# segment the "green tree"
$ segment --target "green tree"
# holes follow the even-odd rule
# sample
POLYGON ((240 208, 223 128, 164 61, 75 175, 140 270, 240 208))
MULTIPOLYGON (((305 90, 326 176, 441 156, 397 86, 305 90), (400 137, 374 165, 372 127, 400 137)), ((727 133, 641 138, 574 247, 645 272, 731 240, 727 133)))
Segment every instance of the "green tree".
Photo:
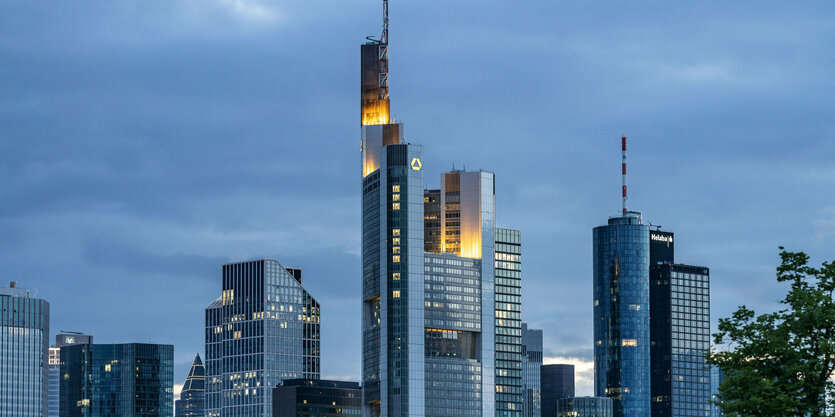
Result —
POLYGON ((708 362, 719 366, 725 374, 725 381, 719 386, 719 404, 728 416, 788 417, 822 417, 831 415, 835 385, 831 378, 835 369, 835 302, 832 295, 835 290, 835 263, 823 262, 821 269, 808 266, 809 257, 803 252, 787 252, 780 246, 782 263, 777 269, 777 281, 791 284, 789 292, 781 302, 786 308, 773 313, 758 315, 743 305, 731 317, 719 319, 718 333, 714 334, 715 343, 727 347, 726 351, 715 351, 708 355, 708 362))

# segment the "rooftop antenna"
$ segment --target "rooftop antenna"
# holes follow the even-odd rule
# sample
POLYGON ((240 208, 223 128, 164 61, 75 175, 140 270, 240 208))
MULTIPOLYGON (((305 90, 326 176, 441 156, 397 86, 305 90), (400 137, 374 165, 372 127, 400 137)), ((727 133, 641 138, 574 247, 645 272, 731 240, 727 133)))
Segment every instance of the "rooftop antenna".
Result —
POLYGON ((380 39, 380 46, 378 50, 379 66, 379 99, 384 100, 389 99, 388 84, 388 58, 387 54, 388 50, 388 28, 389 24, 388 7, 388 0, 383 0, 383 27, 380 39))
POLYGON ((627 136, 623 134, 622 138, 622 193, 623 203, 622 212, 625 216, 627 212, 627 149, 627 136))

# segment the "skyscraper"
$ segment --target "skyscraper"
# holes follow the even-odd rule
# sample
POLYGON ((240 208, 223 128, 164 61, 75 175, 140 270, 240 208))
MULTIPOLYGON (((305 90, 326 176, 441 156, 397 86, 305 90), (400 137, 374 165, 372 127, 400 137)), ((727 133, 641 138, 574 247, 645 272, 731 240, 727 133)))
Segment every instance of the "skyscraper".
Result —
POLYGON ((181 392, 179 399, 175 401, 175 417, 204 417, 205 413, 205 368, 198 353, 195 358, 189 372, 181 392))
POLYGON ((61 365, 60 416, 65 417, 171 417, 173 413, 173 345, 131 343, 127 344, 109 344, 69 345, 61 348, 61 365))
POLYGON ((58 417, 60 413, 60 347, 78 344, 91 344, 94 336, 73 332, 60 332, 56 337, 56 341, 55 345, 49 348, 49 386, 48 390, 49 406, 49 417, 58 417))
MULTIPOLYGON (((705 357, 709 350, 710 336, 709 271, 707 267, 665 263, 651 265, 651 339, 652 417, 705 417, 710 415, 711 377, 705 357)), ((656 231, 651 231, 651 238, 655 237, 656 231)))
POLYGON ((542 416, 556 416, 558 412, 558 403, 560 399, 574 397, 575 393, 574 365, 562 364, 551 364, 541 366, 541 402, 542 416))
POLYGON ((522 281, 521 270, 521 232, 517 230, 496 228, 495 259, 495 267, 496 353, 496 417, 521 417, 524 401, 522 371, 522 345, 521 294, 522 281))
POLYGON ((614 417, 647 417, 650 413, 650 389, 649 280, 649 226, 643 223, 639 212, 627 212, 622 216, 610 218, 607 226, 601 226, 594 229, 594 332, 595 392, 597 397, 611 397, 614 401, 614 417))
POLYGON ((496 330, 494 279, 495 262, 494 179, 493 173, 453 171, 441 174, 440 189, 426 190, 423 173, 423 147, 404 142, 404 127, 389 118, 387 2, 384 2, 384 29, 380 40, 372 40, 361 46, 362 224, 362 293, 363 407, 365 416, 483 416, 492 417, 496 412, 496 330))
POLYGON ((48 413, 48 373, 49 343, 49 303, 41 299, 31 297, 29 291, 16 286, 16 282, 12 282, 9 287, 0 287, 0 359, 0 413, 0 417, 46 417, 48 413))
POLYGON ((541 368, 543 364, 543 334, 541 329, 528 329, 527 323, 522 323, 523 392, 524 396, 523 415, 526 417, 539 417, 541 413, 541 368))
POLYGON ((320 305, 302 286, 302 269, 284 268, 273 258, 222 265, 222 295, 206 309, 206 389, 205 404, 207 417, 259 417, 271 415, 271 390, 285 379, 306 378, 320 378, 320 305))
POLYGON ((650 415, 650 383, 649 278, 650 253, 649 246, 649 226, 643 223, 641 213, 628 211, 626 205, 626 136, 622 137, 623 162, 623 207, 621 216, 609 218, 608 225, 593 228, 593 284, 595 392, 597 397, 612 397, 614 417, 645 417, 650 415))

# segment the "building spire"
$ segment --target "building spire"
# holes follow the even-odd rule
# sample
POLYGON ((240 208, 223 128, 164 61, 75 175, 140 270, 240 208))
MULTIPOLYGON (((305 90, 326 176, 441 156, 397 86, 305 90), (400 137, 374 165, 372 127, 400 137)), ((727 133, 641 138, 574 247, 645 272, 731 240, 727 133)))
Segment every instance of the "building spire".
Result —
POLYGON ((622 138, 622 197, 623 201, 622 212, 625 216, 627 212, 627 152, 626 154, 627 148, 627 136, 623 134, 622 138))

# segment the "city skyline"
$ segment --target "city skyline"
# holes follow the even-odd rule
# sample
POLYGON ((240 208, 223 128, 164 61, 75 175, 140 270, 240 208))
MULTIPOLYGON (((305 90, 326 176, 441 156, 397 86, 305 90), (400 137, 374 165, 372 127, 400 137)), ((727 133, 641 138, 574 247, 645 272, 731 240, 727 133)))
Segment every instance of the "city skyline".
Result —
MULTIPOLYGON (((219 2, 188 11, 139 6, 139 18, 122 6, 104 7, 100 14, 146 35, 161 21, 189 23, 179 32, 169 29, 145 38, 101 23, 50 42, 21 27, 27 6, 13 2, 0 8, 10 25, 0 25, 4 39, 19 39, 21 46, 0 45, 0 58, 13 64, 0 81, 17 99, 1 98, 0 128, 11 134, 0 140, 4 208, 0 212, 1 256, 9 278, 51 303, 52 329, 72 329, 95 335, 100 342, 129 341, 175 344, 175 382, 182 382, 196 353, 202 353, 203 307, 218 295, 221 264, 267 257, 304 268, 306 285, 322 304, 322 378, 359 380, 359 200, 353 175, 357 170, 356 96, 359 56, 356 45, 379 28, 379 3, 339 4, 315 17, 294 3, 273 12, 262 2, 244 2, 237 10, 219 2), (311 34, 300 26, 325 20, 333 32, 311 34), (64 69, 57 78, 36 69, 41 62, 64 69), (150 310, 146 299, 153 294, 159 305, 150 310), (214 67, 197 66, 192 59, 209 61, 214 67), (92 317, 99 311, 113 311, 108 317, 92 317)), ((696 33, 678 33, 673 24, 687 9, 669 5, 598 35, 593 28, 616 22, 617 12, 540 4, 528 10, 493 4, 506 14, 507 26, 495 25, 485 10, 469 10, 477 17, 462 23, 466 7, 454 4, 441 17, 434 5, 395 4, 392 9, 392 88, 397 114, 407 115, 407 139, 426 146, 425 178, 433 178, 452 167, 486 168, 496 173, 498 226, 520 229, 524 237, 523 320, 544 332, 544 363, 569 362, 577 365, 577 395, 590 395, 592 283, 590 230, 620 211, 620 134, 630 137, 630 206, 683 239, 677 260, 711 267, 712 326, 739 304, 771 310, 780 296, 772 279, 778 244, 822 258, 835 239, 835 197, 826 192, 835 175, 827 156, 835 153, 827 115, 832 84, 820 71, 834 57, 808 40, 834 36, 809 10, 751 11, 717 6, 690 19, 696 33), (786 55, 799 49, 786 63, 766 53, 773 49, 786 55), (544 62, 531 66, 526 54, 542 51, 544 62), (730 56, 753 44, 747 62, 730 56), (548 17, 560 22, 561 28, 539 28, 548 17), (455 47, 441 40, 457 34, 455 47), (794 28, 789 38, 774 32, 794 28), (522 77, 531 85, 509 85, 522 77), (551 302, 556 293, 567 302, 551 302)), ((79 28, 52 10, 44 14, 53 35, 79 28)))

